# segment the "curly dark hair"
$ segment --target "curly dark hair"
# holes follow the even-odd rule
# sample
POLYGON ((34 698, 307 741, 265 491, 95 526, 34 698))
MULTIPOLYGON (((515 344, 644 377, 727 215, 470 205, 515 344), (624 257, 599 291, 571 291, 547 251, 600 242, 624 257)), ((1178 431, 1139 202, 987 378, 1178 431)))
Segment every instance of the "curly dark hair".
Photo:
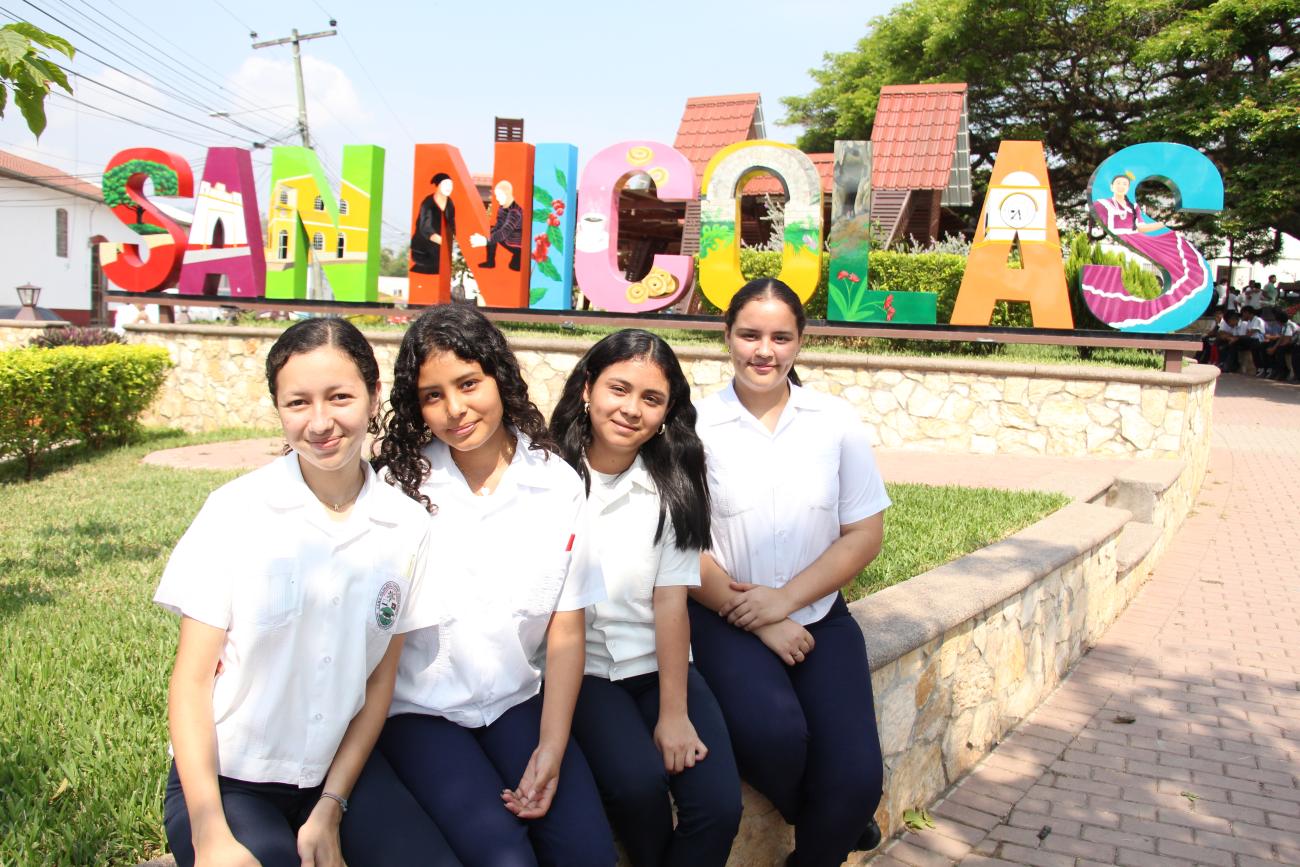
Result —
POLYGON ((513 427, 528 440, 530 448, 559 455, 559 450, 547 428, 542 413, 531 400, 517 360, 502 333, 476 308, 462 304, 446 304, 429 308, 409 328, 398 351, 389 406, 372 463, 376 471, 386 468, 389 476, 399 484, 403 492, 432 512, 434 504, 419 490, 432 468, 422 451, 435 437, 424 421, 417 393, 420 368, 433 353, 450 352, 465 362, 478 362, 484 373, 495 381, 503 404, 503 423, 513 427))

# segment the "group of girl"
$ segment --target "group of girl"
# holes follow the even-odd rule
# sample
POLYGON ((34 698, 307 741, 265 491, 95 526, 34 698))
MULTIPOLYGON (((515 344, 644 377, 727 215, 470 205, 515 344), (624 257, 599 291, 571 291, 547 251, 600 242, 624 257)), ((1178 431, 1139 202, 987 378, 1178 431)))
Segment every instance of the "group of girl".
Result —
POLYGON ((154 599, 183 618, 168 702, 173 761, 164 806, 166 835, 180 865, 614 865, 613 826, 632 865, 723 865, 740 824, 742 776, 771 800, 796 833, 788 865, 839 865, 852 849, 875 847, 882 769, 864 640, 839 591, 879 552, 887 500, 864 428, 847 402, 801 388, 794 367, 805 319, 798 296, 777 280, 746 284, 729 305, 724 333, 736 376, 722 391, 693 406, 687 381, 669 345, 647 331, 622 330, 596 343, 577 364, 547 425, 502 334, 472 306, 433 307, 410 327, 400 347, 382 427, 378 367, 365 337, 342 319, 311 319, 290 327, 267 355, 268 385, 288 442, 285 456, 214 491, 172 554, 154 599), (362 458, 367 434, 379 434, 373 461, 362 458))

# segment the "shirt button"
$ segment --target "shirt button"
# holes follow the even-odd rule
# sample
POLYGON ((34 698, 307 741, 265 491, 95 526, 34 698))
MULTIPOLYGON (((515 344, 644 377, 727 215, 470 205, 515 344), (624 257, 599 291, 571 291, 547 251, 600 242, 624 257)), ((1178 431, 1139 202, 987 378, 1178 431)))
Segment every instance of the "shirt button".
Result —
POLYGON ((340 605, 342 599, 338 596, 334 596, 332 600, 332 604, 336 606, 340 605))
POLYGON ((332 661, 332 657, 328 656, 323 657, 323 663, 326 664, 330 664, 332 661))
POLYGON ((313 718, 316 721, 320 721, 323 719, 323 715, 319 713, 316 713, 313 718))

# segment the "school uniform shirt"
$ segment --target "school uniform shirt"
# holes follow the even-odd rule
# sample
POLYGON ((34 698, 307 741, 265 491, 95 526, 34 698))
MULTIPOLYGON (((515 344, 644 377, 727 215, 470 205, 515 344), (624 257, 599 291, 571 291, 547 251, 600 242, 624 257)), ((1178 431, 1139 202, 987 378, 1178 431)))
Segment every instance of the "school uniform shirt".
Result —
POLYGON ((1244 332, 1247 336, 1257 339, 1262 339, 1266 330, 1266 325, 1262 317, 1255 316, 1245 323, 1244 332))
MULTIPOLYGON (((706 446, 712 513, 712 556, 733 580, 780 588, 820 557, 840 535, 840 527, 879 513, 890 505, 866 431, 854 409, 846 401, 791 384, 789 398, 772 433, 744 408, 731 384, 698 404, 697 432, 706 446)), ((827 613, 837 596, 834 591, 789 615, 802 626, 818 621, 827 613)))
POLYGON ((1297 335, 1300 331, 1300 325, 1293 321, 1289 320, 1282 326, 1281 337, 1288 338, 1294 343, 1297 335))
POLYGON ((437 618, 422 584, 429 541, 429 521, 421 506, 378 480, 367 463, 362 490, 345 521, 334 521, 304 482, 296 454, 286 455, 213 491, 172 553, 153 601, 178 614, 227 632, 212 693, 219 775, 251 782, 280 782, 309 788, 322 782, 350 721, 364 705, 367 679, 380 662, 393 635, 436 624, 437 618))
POLYGON ((423 450, 432 468, 421 490, 438 509, 430 518, 433 528, 429 569, 440 611, 439 628, 411 634, 404 646, 390 715, 413 713, 436 715, 468 728, 483 727, 540 691, 546 633, 552 612, 580 610, 605 598, 598 566, 591 563, 585 534, 580 533, 585 498, 581 478, 560 456, 529 448, 527 439, 520 434, 514 456, 492 495, 475 497, 453 460, 448 445, 436 440, 423 450))
POLYGON ((654 589, 669 586, 700 586, 699 550, 679 550, 670 514, 665 513, 663 530, 658 542, 653 541, 659 517, 659 495, 652 479, 639 454, 625 473, 612 476, 591 471, 592 479, 587 505, 591 547, 600 569, 608 599, 587 608, 585 673, 614 681, 658 670, 653 599, 654 589))
POLYGON ((1225 320, 1218 325, 1218 335, 1224 337, 1238 337, 1245 336, 1246 332, 1246 323, 1239 320, 1235 325, 1229 323, 1225 320))

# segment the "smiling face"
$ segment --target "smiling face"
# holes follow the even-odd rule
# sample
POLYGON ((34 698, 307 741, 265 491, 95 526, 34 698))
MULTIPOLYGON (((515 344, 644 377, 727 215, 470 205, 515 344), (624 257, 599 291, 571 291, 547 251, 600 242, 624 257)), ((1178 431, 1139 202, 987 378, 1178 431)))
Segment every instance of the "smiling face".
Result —
POLYGON ((1125 175, 1118 175, 1112 181, 1110 187, 1116 199, 1126 198, 1131 185, 1130 179, 1125 175))
POLYGON ((504 408, 495 379, 485 374, 479 362, 463 360, 452 352, 432 352, 420 367, 417 382, 417 395, 423 420, 435 436, 456 451, 468 452, 487 444, 499 444, 507 435, 503 427, 504 408))
POLYGON ((612 459, 620 456, 618 463, 629 463, 643 444, 656 435, 668 415, 670 387, 663 370, 647 357, 611 363, 584 389, 583 400, 589 402, 589 414, 593 440, 589 448, 589 456, 597 463, 602 455, 612 459))
POLYGON ((378 393, 369 393, 356 365, 348 355, 333 346, 325 345, 310 351, 290 356, 276 376, 276 404, 286 440, 304 465, 304 475, 310 475, 309 467, 324 472, 355 471, 365 440, 368 425, 380 405, 378 393))
POLYGON ((738 390, 760 393, 784 387, 801 345, 795 314, 785 303, 775 298, 767 297, 753 300, 738 311, 734 323, 725 333, 725 339, 735 371, 735 383, 738 390))

